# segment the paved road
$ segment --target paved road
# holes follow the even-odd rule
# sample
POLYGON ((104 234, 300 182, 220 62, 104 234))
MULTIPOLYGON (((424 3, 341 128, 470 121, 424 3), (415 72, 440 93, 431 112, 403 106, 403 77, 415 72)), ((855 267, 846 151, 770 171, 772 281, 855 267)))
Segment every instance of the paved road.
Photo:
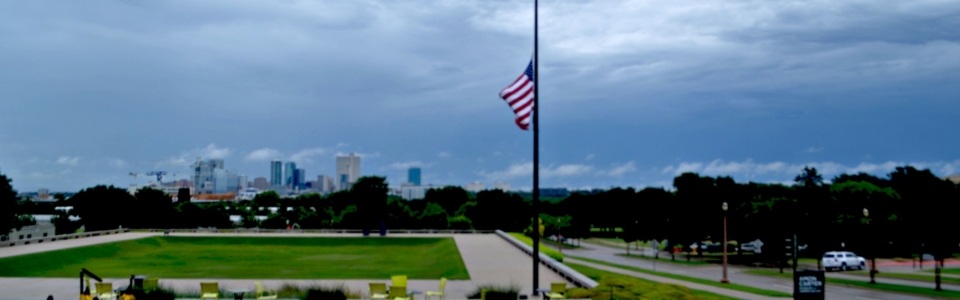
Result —
MULTIPOLYGON (((532 294, 532 261, 528 255, 494 234, 466 234, 458 235, 420 234, 395 234, 387 237, 430 236, 428 237, 449 236, 454 238, 471 278, 470 280, 453 280, 448 283, 446 289, 448 299, 462 299, 479 285, 518 286, 523 294, 532 294)), ((79 291, 79 278, 4 278, 0 277, 0 299, 44 299, 49 295, 53 295, 55 299, 75 299, 79 291)), ((352 290, 367 292, 369 282, 387 282, 383 280, 289 280, 225 279, 161 279, 161 284, 185 291, 199 290, 199 281, 218 281, 223 289, 236 288, 252 288, 255 281, 261 281, 265 287, 275 289, 287 284, 302 286, 331 286, 342 285, 352 290)), ((125 233, 119 234, 20 246, 0 249, 0 257, 6 257, 147 237, 158 233, 125 233)), ((331 236, 359 236, 354 234, 232 234, 227 233, 211 234, 201 234, 181 233, 173 235, 188 236, 277 236, 302 237, 331 236)), ((436 291, 439 287, 439 280, 409 280, 409 289, 423 291, 436 291)), ((564 281, 564 279, 546 267, 540 266, 540 288, 549 287, 549 283, 564 281)), ((111 278, 104 281, 114 283, 115 287, 126 285, 129 278, 111 278)))
MULTIPOLYGON (((617 255, 625 253, 624 249, 584 243, 581 249, 564 249, 564 254, 578 256, 646 269, 682 275, 686 276, 719 281, 722 276, 722 267, 715 265, 684 265, 663 262, 669 260, 669 256, 654 264, 652 260, 635 259, 617 255)), ((747 286, 770 290, 776 290, 792 294, 792 279, 786 278, 754 275, 742 273, 751 268, 731 267, 728 270, 728 277, 731 282, 747 286)), ((861 289, 830 285, 826 287, 827 299, 859 299, 868 300, 872 299, 883 300, 903 299, 907 300, 918 299, 936 299, 924 297, 891 293, 866 289, 861 289)), ((645 255, 652 255, 652 250, 646 249, 645 255)), ((630 251, 635 254, 635 249, 630 251)))

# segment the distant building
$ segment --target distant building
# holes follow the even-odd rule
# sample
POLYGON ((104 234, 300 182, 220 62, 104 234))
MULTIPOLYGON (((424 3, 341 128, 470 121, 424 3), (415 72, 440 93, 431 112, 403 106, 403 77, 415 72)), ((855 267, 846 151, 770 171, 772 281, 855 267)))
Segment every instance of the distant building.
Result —
POLYGON ((337 190, 349 190, 358 179, 360 175, 361 159, 352 152, 347 156, 340 156, 336 157, 336 168, 337 190))
POLYGON ((406 200, 424 199, 427 191, 431 189, 438 188, 440 187, 429 185, 424 186, 408 184, 402 184, 400 190, 401 197, 406 200))
POLYGON ((249 184, 248 179, 246 175, 240 175, 238 176, 239 186, 239 190, 244 190, 248 188, 249 186, 249 184))
POLYGON ((266 178, 262 177, 258 177, 254 179, 254 180, 251 187, 255 188, 262 191, 270 188, 270 184, 266 178))
POLYGON ((205 161, 199 160, 194 164, 194 169, 193 180, 196 194, 213 193, 214 174, 215 170, 223 170, 224 162, 222 159, 210 159, 205 161))
POLYGON ((284 185, 291 187, 294 185, 293 182, 296 170, 296 163, 294 162, 287 162, 284 167, 284 185))
POLYGON ((216 194, 237 193, 239 189, 239 177, 235 171, 229 171, 221 169, 215 169, 214 174, 213 193, 216 194))
POLYGON ((329 176, 323 175, 319 175, 318 177, 316 186, 313 187, 322 193, 330 193, 335 191, 336 187, 334 178, 329 176))
POLYGON ((48 222, 39 222, 35 225, 24 226, 19 229, 12 229, 7 235, 0 235, 0 241, 15 241, 46 237, 55 235, 55 226, 48 222))
POLYGON ((239 193, 237 197, 238 200, 251 200, 257 196, 255 195, 257 195, 263 191, 256 188, 246 188, 239 193))
POLYGON ((50 195, 49 194, 49 190, 47 189, 40 189, 39 188, 37 197, 36 199, 43 201, 51 199, 50 195))
POLYGON ((413 167, 408 169, 408 182, 412 184, 417 186, 421 185, 421 168, 419 167, 413 167))
POLYGON ((297 168, 293 173, 293 178, 292 185, 293 187, 297 187, 301 190, 305 189, 306 187, 306 183, 305 170, 303 169, 297 168))
POLYGON ((948 180, 954 183, 955 184, 960 184, 960 174, 956 174, 958 175, 953 175, 946 178, 948 180))
POLYGON ((509 183, 501 182, 497 182, 496 184, 495 182, 493 189, 498 190, 500 190, 506 192, 510 190, 510 185, 509 183))
POLYGON ((470 183, 464 186, 464 189, 467 191, 476 193, 482 191, 486 189, 485 184, 482 182, 477 181, 477 182, 470 183))
POLYGON ((282 162, 278 160, 273 160, 271 163, 271 169, 270 186, 279 186, 283 185, 282 168, 282 162))

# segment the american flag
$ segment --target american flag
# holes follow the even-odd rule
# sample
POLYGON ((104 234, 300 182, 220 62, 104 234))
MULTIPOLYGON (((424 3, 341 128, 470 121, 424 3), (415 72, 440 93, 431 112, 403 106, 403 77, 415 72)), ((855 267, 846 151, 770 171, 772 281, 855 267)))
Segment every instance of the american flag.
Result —
POLYGON ((528 130, 530 125, 531 116, 535 100, 534 87, 533 61, 531 61, 527 68, 512 84, 505 88, 500 93, 500 97, 504 99, 514 112, 516 116, 515 123, 523 130, 528 130))

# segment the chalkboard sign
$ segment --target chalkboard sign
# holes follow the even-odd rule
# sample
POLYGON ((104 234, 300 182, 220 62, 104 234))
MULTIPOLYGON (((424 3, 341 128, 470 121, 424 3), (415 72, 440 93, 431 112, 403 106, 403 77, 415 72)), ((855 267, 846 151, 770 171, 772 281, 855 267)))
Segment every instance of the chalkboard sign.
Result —
POLYGON ((825 294, 824 290, 825 286, 825 278, 824 271, 814 270, 800 270, 794 273, 794 299, 817 299, 821 300, 825 299, 825 294))

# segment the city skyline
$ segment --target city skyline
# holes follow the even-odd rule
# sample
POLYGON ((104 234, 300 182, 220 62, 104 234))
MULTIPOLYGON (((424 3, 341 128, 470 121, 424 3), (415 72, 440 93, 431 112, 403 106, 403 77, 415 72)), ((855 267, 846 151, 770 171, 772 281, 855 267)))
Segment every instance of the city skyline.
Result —
MULTIPOLYGON (((0 13, 0 31, 7 43, 0 50, 0 100, 0 168, 18 191, 74 191, 99 184, 127 185, 148 180, 127 175, 132 172, 166 171, 182 175, 196 159, 225 159, 237 174, 270 178, 270 160, 294 161, 310 179, 322 174, 335 176, 335 156, 354 152, 363 157, 364 175, 385 175, 392 186, 405 182, 410 166, 422 167, 422 183, 440 185, 505 182, 519 190, 531 188, 531 133, 518 130, 497 94, 530 61, 532 30, 529 2, 506 1, 450 2, 436 5, 375 1, 360 3, 319 2, 257 3, 238 1, 191 3, 66 3, 52 7, 34 2, 13 2, 0 13)), ((862 172, 883 176, 899 164, 927 168, 942 177, 960 173, 960 142, 949 135, 959 118, 960 40, 951 28, 960 8, 950 2, 925 2, 908 5, 829 3, 788 5, 776 2, 722 4, 691 0, 669 3, 607 2, 543 3, 541 14, 540 93, 542 187, 584 188, 670 186, 675 175, 687 171, 745 181, 790 183, 805 165, 816 167, 829 179, 838 174, 862 172)))

